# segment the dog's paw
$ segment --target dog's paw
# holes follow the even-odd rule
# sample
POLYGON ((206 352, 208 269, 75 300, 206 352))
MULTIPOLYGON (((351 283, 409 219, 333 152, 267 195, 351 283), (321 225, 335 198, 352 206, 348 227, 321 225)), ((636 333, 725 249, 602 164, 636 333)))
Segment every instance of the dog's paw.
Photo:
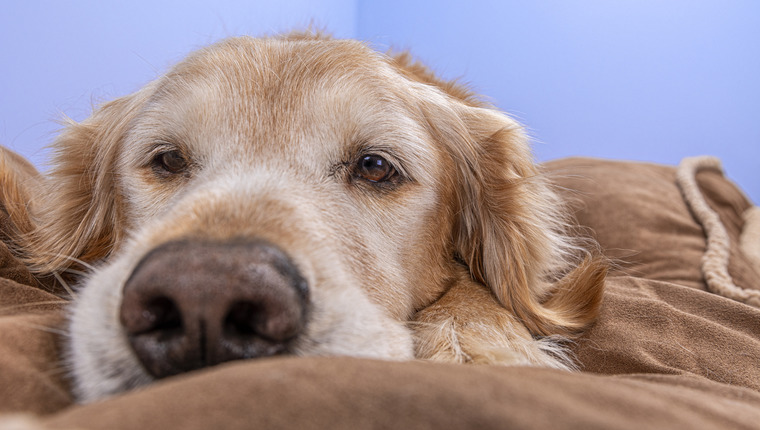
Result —
POLYGON ((532 361, 523 354, 517 351, 510 344, 505 333, 481 323, 475 323, 459 322, 453 315, 446 318, 428 318, 424 315, 411 324, 415 337, 416 358, 439 362, 514 365, 530 365, 532 361))
POLYGON ((537 339, 532 336, 526 327, 497 302, 493 296, 481 285, 471 282, 457 284, 433 304, 418 312, 409 326, 415 336, 415 358, 439 362, 539 366, 569 370, 574 368, 567 349, 563 345, 562 339, 551 337, 537 339))

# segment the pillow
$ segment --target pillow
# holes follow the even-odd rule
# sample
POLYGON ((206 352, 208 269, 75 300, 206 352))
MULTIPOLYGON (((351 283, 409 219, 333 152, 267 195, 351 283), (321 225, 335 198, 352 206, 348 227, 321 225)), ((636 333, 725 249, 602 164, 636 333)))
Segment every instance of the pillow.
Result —
MULTIPOLYGON (((612 273, 665 281, 707 290, 705 278, 701 268, 706 246, 704 226, 693 215, 679 188, 677 177, 678 168, 663 165, 582 158, 569 158, 548 162, 545 167, 570 205, 579 225, 587 227, 617 267, 612 273)), ((696 171, 696 180, 707 203, 719 216, 730 240, 728 271, 736 284, 748 289, 760 289, 760 264, 743 253, 739 245, 745 225, 744 217, 753 207, 741 191, 723 176, 717 165, 710 163, 708 167, 696 171)))

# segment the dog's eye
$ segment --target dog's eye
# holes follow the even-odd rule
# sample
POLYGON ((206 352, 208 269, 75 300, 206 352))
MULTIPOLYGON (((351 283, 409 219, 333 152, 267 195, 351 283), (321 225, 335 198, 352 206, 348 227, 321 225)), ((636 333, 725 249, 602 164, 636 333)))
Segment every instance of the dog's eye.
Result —
POLYGON ((396 175, 396 170, 386 159, 378 155, 368 155, 359 159, 356 168, 356 174, 367 181, 376 183, 388 181, 396 175))
POLYGON ((188 164, 181 152, 177 150, 171 150, 158 154, 154 160, 156 166, 166 172, 173 174, 179 173, 186 169, 188 164))

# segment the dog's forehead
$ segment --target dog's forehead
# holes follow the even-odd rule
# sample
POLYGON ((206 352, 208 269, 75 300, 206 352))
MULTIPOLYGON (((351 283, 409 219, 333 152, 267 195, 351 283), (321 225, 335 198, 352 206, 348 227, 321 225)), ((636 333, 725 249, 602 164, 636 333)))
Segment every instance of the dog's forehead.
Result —
POLYGON ((159 81, 149 103, 152 111, 162 117, 160 121, 168 127, 177 127, 176 134, 188 133, 197 138, 205 133, 214 134, 211 139, 223 136, 229 141, 261 142, 308 141, 312 136, 322 134, 321 141, 342 140, 356 129, 379 126, 383 123, 406 120, 402 87, 408 83, 386 60, 383 55, 356 41, 344 40, 303 40, 237 38, 227 40, 192 54, 184 61, 176 66, 159 81))
POLYGON ((329 105, 340 105, 339 95, 347 96, 348 101, 358 99, 386 98, 394 85, 404 81, 385 60, 383 56, 357 41, 345 40, 296 40, 236 38, 227 40, 196 52, 174 67, 159 83, 154 99, 171 98, 200 99, 206 104, 215 103, 253 111, 258 114, 272 116, 295 112, 299 115, 314 108, 313 104, 330 96, 329 105))
POLYGON ((364 43, 354 40, 311 39, 265 38, 239 37, 227 39, 194 52, 173 69, 176 73, 203 74, 203 69, 210 70, 214 68, 243 70, 253 68, 247 72, 263 77, 272 72, 278 73, 287 70, 298 70, 298 68, 304 68, 318 76, 337 69, 345 71, 361 68, 368 63, 384 62, 382 55, 368 47, 364 43))

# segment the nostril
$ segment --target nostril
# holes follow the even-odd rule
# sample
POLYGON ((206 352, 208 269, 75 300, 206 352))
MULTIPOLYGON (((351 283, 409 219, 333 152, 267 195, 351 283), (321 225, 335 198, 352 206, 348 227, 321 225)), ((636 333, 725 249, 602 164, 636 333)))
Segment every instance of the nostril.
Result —
POLYGON ((250 336, 258 334, 257 328, 263 322, 262 307, 254 302, 242 301, 232 305, 225 318, 224 325, 224 332, 229 335, 250 336))
POLYGON ((232 339, 244 340, 246 339, 263 341, 267 343, 286 343, 298 334, 302 327, 302 318, 299 314, 302 310, 289 307, 281 307, 276 303, 252 300, 254 301, 239 301, 231 305, 224 319, 223 327, 224 335, 232 339))
POLYGON ((146 327, 142 332, 160 331, 169 332, 174 332, 182 329, 182 322, 181 313, 176 303, 170 297, 162 296, 153 299, 147 302, 142 312, 142 317, 146 323, 146 327))
POLYGON ((144 298, 134 294, 128 294, 123 301, 121 311, 121 322, 128 335, 135 336, 159 332, 165 332, 168 334, 173 334, 181 331, 183 327, 182 316, 181 310, 175 301, 169 297, 163 295, 152 298, 144 298))

